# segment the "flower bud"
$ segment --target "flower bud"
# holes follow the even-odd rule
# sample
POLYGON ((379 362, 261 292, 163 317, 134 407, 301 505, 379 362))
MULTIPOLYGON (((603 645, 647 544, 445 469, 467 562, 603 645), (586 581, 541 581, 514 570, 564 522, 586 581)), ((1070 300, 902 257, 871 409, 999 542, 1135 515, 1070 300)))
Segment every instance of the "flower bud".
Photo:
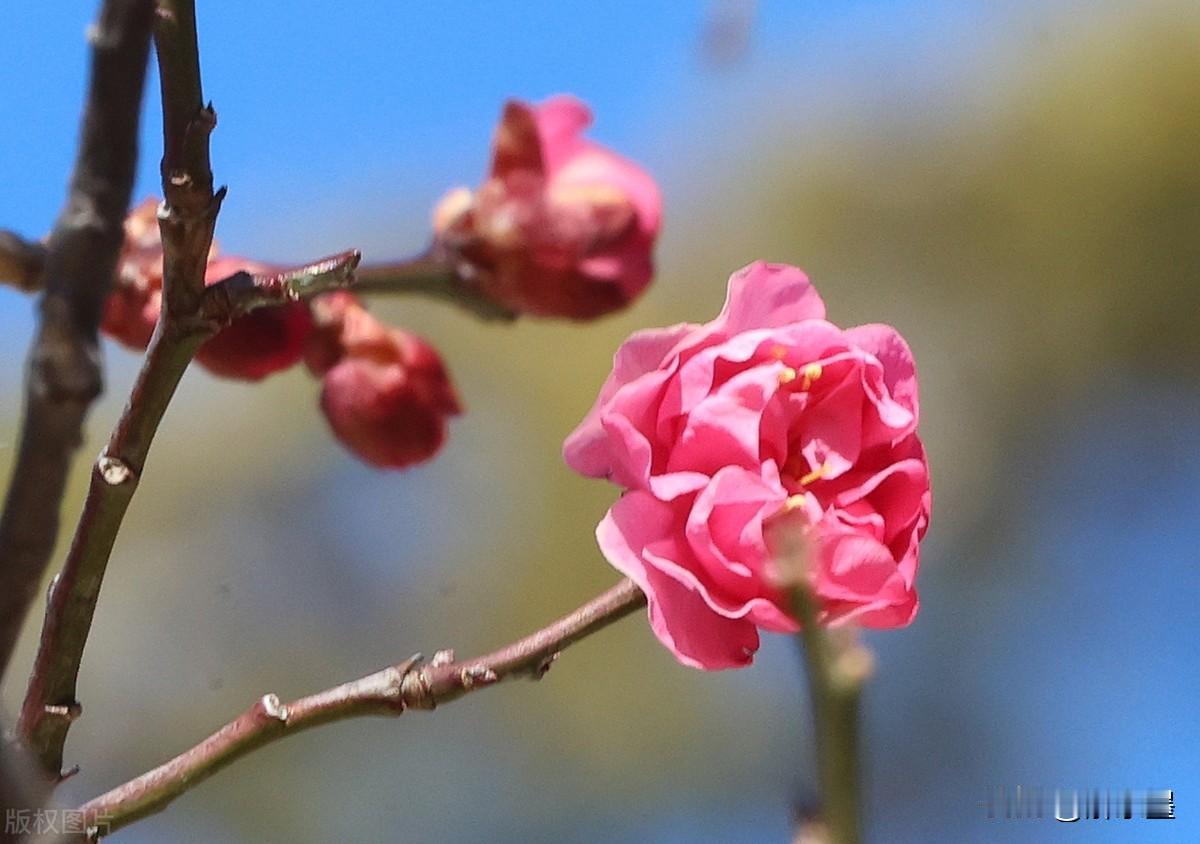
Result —
POLYGON ((101 326, 102 332, 135 351, 145 349, 152 335, 161 306, 161 299, 163 255, 157 219, 158 201, 149 197, 129 213, 124 224, 125 238, 112 291, 106 303, 101 326))
MULTIPOLYGON (((215 375, 235 379, 255 381, 293 366, 303 358, 306 340, 314 327, 308 304, 304 302, 291 302, 258 309, 235 319, 201 347, 196 356, 196 361, 215 375)), ((250 260, 229 256, 209 261, 204 282, 210 286, 241 271, 257 274, 271 274, 276 268, 250 260)))
POLYGON ((349 294, 337 293, 318 299, 314 306, 316 327, 308 342, 304 357, 310 369, 322 378, 321 407, 338 439, 364 461, 380 468, 401 468, 430 459, 441 447, 447 435, 447 417, 461 413, 459 403, 437 350, 418 337, 380 323, 349 294))
POLYGON ((490 177, 473 193, 462 187, 451 191, 440 201, 433 214, 435 233, 440 243, 476 271, 481 291, 511 310, 537 315, 589 319, 622 308, 642 293, 653 275, 652 251, 661 222, 661 200, 657 187, 645 170, 582 136, 592 118, 586 104, 570 96, 556 96, 536 106, 512 100, 506 106, 495 136, 490 177))

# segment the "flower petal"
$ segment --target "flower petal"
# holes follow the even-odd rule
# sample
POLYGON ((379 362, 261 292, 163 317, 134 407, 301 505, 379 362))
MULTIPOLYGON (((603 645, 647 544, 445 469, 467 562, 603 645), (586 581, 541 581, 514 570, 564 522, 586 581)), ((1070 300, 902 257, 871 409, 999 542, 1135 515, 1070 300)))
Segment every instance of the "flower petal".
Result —
POLYGON ((910 347, 894 327, 883 324, 867 324, 845 330, 845 334, 852 343, 875 356, 883 366, 883 381, 891 398, 913 414, 914 420, 919 417, 919 404, 915 362, 910 347))
POLYGON ((582 134, 593 121, 593 116, 588 106, 576 96, 560 94, 548 98, 532 108, 532 112, 547 172, 552 175, 567 161, 584 149, 591 148, 592 144, 582 138, 582 134))
POLYGON ((720 314, 710 325, 715 331, 727 336, 753 329, 780 327, 805 320, 825 318, 825 309, 823 301, 804 273, 795 267, 758 261, 736 272, 730 277, 726 302, 720 314))
POLYGON ((563 448, 563 458, 570 467, 586 476, 603 478, 611 475, 613 462, 600 417, 602 411, 618 390, 634 380, 654 371, 662 365, 668 352, 696 326, 682 323, 664 328, 643 330, 634 333, 621 345, 614 356, 612 371, 604 383, 593 406, 583 420, 565 440, 563 448))
POLYGON ((596 535, 601 550, 612 565, 635 582, 647 594, 651 629, 683 665, 708 670, 747 666, 760 643, 755 623, 743 618, 727 618, 715 613, 699 594, 646 562, 644 552, 647 545, 670 534, 678 520, 678 506, 661 502, 645 492, 635 491, 626 494, 616 502, 597 528, 596 535))

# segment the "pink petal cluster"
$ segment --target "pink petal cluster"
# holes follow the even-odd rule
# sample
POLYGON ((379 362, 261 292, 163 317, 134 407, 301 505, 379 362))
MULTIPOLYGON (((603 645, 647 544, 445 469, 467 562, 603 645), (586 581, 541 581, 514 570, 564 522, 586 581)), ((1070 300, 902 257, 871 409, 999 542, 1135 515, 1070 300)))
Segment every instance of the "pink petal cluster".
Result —
POLYGON ((367 463, 384 468, 401 468, 430 459, 445 442, 448 418, 461 412, 457 397, 438 352, 422 339, 379 322, 348 293, 337 293, 318 299, 314 307, 317 327, 308 344, 306 360, 310 370, 322 380, 320 405, 338 439, 367 463))
POLYGON ((510 309, 528 314, 588 319, 625 307, 645 289, 653 274, 652 250, 661 224, 661 200, 656 184, 642 168, 582 136, 593 117, 585 104, 570 96, 555 96, 536 106, 514 100, 507 103, 495 136, 491 172, 486 182, 474 193, 462 187, 445 195, 434 212, 434 227, 439 243, 474 267, 483 292, 510 309))
POLYGON ((721 315, 705 325, 684 324, 634 333, 617 351, 612 371, 591 411, 564 444, 566 463, 587 476, 608 478, 626 490, 597 528, 597 539, 608 561, 646 591, 654 634, 684 664, 709 670, 748 665, 759 645, 759 629, 793 633, 799 627, 775 581, 764 523, 785 512, 801 520, 813 552, 811 579, 823 624, 851 621, 870 627, 898 627, 910 622, 919 608, 915 587, 920 541, 928 526, 931 499, 926 455, 917 434, 918 401, 915 365, 906 342, 890 325, 866 325, 844 330, 826 321, 824 304, 803 273, 792 267, 759 262, 733 274, 721 315))

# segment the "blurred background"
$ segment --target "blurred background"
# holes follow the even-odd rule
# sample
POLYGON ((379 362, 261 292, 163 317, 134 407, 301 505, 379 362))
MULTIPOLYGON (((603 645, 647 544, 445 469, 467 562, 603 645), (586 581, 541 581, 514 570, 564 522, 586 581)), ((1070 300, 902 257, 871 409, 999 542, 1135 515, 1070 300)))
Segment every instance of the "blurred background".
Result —
MULTIPOLYGON (((66 757, 83 768, 60 792, 73 805, 191 745, 268 690, 288 698, 361 675, 418 651, 479 652, 532 630, 615 582, 591 535, 617 489, 573 475, 559 458, 560 442, 589 407, 618 343, 636 327, 712 318, 730 272, 758 257, 805 267, 840 324, 891 321, 911 340, 922 374, 924 436, 934 471, 934 518, 923 556, 922 611, 911 628, 869 635, 879 666, 865 703, 868 836, 874 842, 1194 841, 1200 839, 1200 674, 1194 654, 1200 562, 1200 7, 1193 0, 950 2, 487 3, 261 2, 199 5, 206 92, 220 112, 213 167, 230 190, 217 235, 227 252, 290 263, 357 245, 371 258, 399 257, 424 245, 429 207, 448 187, 479 182, 502 99, 575 92, 596 109, 595 137, 646 165, 663 184, 667 219, 656 285, 625 314, 586 326, 524 320, 513 326, 481 325, 447 306, 391 299, 373 302, 376 312, 439 343, 469 409, 434 463, 399 475, 366 469, 336 445, 316 407, 316 384, 299 369, 250 387, 191 371, 168 415, 114 554, 80 683, 86 714, 73 731, 66 757), (991 786, 1176 789, 1177 821, 988 822, 980 805, 991 786)), ((541 684, 512 684, 432 713, 336 725, 260 751, 114 839, 131 842, 788 842, 795 808, 813 795, 811 730, 795 643, 771 637, 752 669, 708 675, 678 666, 638 617, 575 646, 541 684)), ((40 236, 57 215, 74 149, 93 0, 0 5, 0 225, 40 236)), ((32 301, 0 288, 0 475, 7 479, 20 411, 20 374, 32 327, 32 301)), ((96 454, 123 401, 138 360, 108 344, 108 393, 92 413, 84 455, 96 454)), ((150 82, 138 198, 156 192, 159 147, 156 80, 150 82)), ((76 470, 63 517, 73 523, 86 482, 86 459, 76 470)), ((13 714, 24 688, 19 668, 2 691, 3 712, 13 714)), ((31 618, 16 665, 31 660, 37 621, 31 618)))

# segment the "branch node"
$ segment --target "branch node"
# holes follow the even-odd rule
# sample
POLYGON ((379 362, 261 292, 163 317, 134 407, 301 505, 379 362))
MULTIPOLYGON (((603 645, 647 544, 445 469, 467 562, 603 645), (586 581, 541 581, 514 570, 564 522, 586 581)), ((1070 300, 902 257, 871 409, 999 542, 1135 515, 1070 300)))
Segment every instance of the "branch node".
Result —
POLYGON ((475 664, 462 669, 459 674, 460 683, 464 690, 469 691, 477 687, 489 685, 497 682, 499 678, 494 670, 483 665, 475 664))
POLYGON ((68 339, 61 329, 48 327, 45 322, 51 319, 56 322, 67 317, 64 302, 43 300, 43 327, 36 342, 37 346, 31 356, 29 390, 38 397, 54 403, 77 403, 82 409, 88 406, 102 393, 103 383, 98 345, 90 338, 68 339))
POLYGON ((137 478, 136 474, 128 464, 117 458, 102 454, 96 462, 96 470, 104 482, 110 486, 119 486, 131 482, 136 483, 137 478))
POLYGON ((82 713, 82 706, 78 701, 74 701, 66 705, 61 705, 47 704, 43 706, 44 712, 49 716, 71 723, 78 719, 82 713))
POLYGON ((550 669, 560 656, 560 652, 554 652, 548 655, 535 665, 532 671, 532 678, 536 681, 540 681, 550 669))
POLYGON ((61 572, 54 574, 46 590, 46 601, 48 605, 51 601, 61 578, 61 572))
POLYGON ((259 700, 257 706, 258 711, 268 718, 286 724, 289 716, 288 708, 280 700, 278 696, 273 693, 268 693, 259 700))
POLYGON ((455 661, 455 653, 453 649, 445 649, 436 651, 430 663, 431 667, 438 667, 450 664, 455 661))
POLYGON ((401 682, 401 696, 410 708, 426 710, 435 710, 437 702, 432 692, 431 680, 425 668, 416 670, 410 670, 404 676, 401 682))

